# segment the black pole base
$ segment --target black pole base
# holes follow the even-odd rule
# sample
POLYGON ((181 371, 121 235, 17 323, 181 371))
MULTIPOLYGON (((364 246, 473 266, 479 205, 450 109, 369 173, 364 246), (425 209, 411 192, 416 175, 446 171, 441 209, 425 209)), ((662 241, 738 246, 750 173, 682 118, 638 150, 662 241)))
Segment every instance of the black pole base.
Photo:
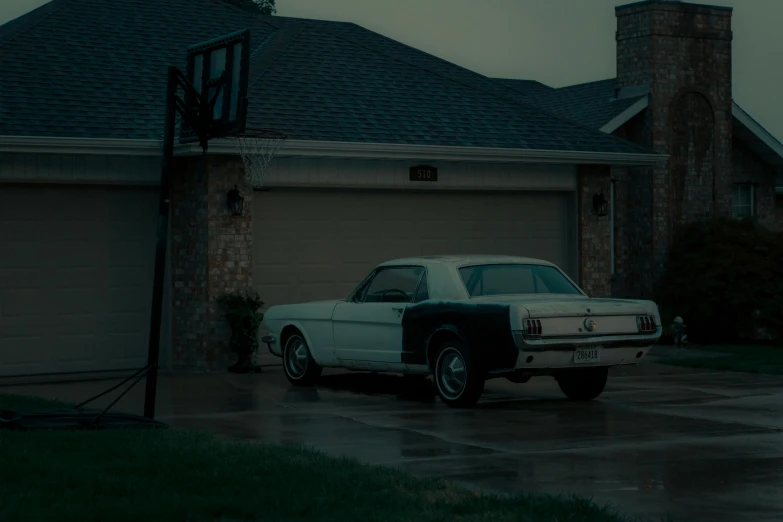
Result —
POLYGON ((20 431, 41 430, 99 430, 108 429, 167 428, 166 424, 137 415, 121 413, 104 413, 100 411, 88 412, 65 411, 59 412, 16 412, 5 410, 0 410, 0 429, 7 429, 20 431))

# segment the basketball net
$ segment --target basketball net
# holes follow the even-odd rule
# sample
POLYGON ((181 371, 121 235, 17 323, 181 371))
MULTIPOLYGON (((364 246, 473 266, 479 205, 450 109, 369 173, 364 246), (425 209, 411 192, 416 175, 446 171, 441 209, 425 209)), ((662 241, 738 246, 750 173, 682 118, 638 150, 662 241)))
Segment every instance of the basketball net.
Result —
POLYGON ((248 129, 245 133, 228 137, 233 141, 238 152, 242 159, 245 169, 245 178, 255 189, 263 186, 268 166, 280 147, 288 139, 285 134, 277 131, 264 129, 248 129))

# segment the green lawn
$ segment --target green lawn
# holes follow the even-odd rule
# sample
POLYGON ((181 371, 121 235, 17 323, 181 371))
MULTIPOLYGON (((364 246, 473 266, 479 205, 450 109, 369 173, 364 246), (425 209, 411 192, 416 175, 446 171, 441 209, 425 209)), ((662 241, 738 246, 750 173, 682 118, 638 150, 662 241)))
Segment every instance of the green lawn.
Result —
MULTIPOLYGON (((630 520, 585 499, 522 495, 511 498, 476 494, 455 485, 434 479, 419 479, 393 469, 363 465, 352 460, 336 459, 305 449, 227 441, 204 434, 173 429, 81 432, 47 431, 18 432, 0 429, 0 522, 69 521, 145 521, 287 521, 381 522, 390 521, 469 521, 624 522, 630 520)), ((0 395, 0 409, 47 409, 64 405, 25 397, 0 395)))
POLYGON ((683 349, 683 354, 677 357, 663 358, 657 361, 658 363, 693 368, 763 374, 783 375, 783 346, 735 345, 720 346, 710 346, 698 347, 698 350, 726 354, 725 356, 711 357, 687 356, 687 349, 683 349))

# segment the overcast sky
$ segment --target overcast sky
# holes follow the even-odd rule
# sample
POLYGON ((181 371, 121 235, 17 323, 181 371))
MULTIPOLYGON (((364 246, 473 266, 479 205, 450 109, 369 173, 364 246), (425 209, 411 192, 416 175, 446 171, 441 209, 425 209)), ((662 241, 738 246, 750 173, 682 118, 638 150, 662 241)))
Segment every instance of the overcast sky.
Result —
MULTIPOLYGON (((612 77, 615 73, 614 7, 628 2, 619 0, 277 0, 278 15, 350 21, 470 69, 492 77, 535 79, 555 87, 612 77)), ((783 0, 695 0, 696 3, 708 3, 734 7, 733 28, 734 32, 733 53, 734 99, 758 121, 783 142, 783 33, 780 29, 783 18, 783 0)), ((0 0, 0 25, 46 2, 42 0, 0 0)))

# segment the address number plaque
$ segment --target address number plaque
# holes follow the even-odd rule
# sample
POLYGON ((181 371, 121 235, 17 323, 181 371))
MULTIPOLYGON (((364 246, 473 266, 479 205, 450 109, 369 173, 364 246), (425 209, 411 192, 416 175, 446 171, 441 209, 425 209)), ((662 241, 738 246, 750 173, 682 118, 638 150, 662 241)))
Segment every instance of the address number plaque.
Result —
POLYGON ((410 167, 410 181, 433 182, 437 182, 438 178, 437 168, 431 166, 421 165, 410 167))

